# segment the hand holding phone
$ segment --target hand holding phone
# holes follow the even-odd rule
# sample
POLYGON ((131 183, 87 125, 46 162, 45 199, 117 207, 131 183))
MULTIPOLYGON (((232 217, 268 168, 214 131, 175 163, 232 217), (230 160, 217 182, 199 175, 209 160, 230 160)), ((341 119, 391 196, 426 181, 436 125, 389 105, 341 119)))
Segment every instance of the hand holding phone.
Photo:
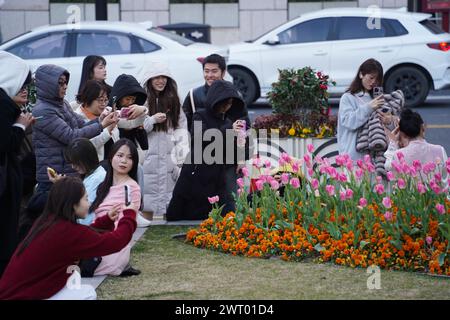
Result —
POLYGON ((382 96, 383 94, 383 87, 374 87, 373 92, 373 96, 375 97, 382 96))
POLYGON ((120 111, 120 118, 128 118, 129 116, 130 109, 128 108, 122 108, 120 111))

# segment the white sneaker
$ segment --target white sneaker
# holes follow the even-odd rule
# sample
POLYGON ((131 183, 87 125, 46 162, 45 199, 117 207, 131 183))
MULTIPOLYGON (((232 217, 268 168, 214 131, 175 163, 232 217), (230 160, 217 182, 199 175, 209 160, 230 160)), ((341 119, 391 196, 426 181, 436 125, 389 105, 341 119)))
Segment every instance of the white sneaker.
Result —
POLYGON ((138 227, 144 228, 150 226, 152 222, 152 221, 145 219, 139 212, 136 216, 137 226, 138 227))

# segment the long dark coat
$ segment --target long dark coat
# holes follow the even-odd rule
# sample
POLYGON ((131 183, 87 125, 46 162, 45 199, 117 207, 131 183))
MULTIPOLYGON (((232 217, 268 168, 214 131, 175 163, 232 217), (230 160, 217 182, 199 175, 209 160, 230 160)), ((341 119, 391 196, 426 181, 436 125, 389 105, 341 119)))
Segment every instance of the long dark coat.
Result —
MULTIPOLYGON (((201 162, 196 164, 194 153, 196 149, 201 149, 202 155, 206 148, 211 145, 214 141, 196 141, 194 131, 197 125, 193 125, 191 132, 191 153, 187 156, 188 161, 183 165, 180 176, 174 189, 172 199, 167 210, 167 221, 180 220, 201 220, 206 218, 212 207, 208 201, 208 197, 219 195, 221 205, 226 195, 224 176, 226 166, 225 159, 227 155, 226 144, 224 144, 223 157, 220 161, 215 161, 211 164, 206 163, 202 156, 201 162), (202 147, 197 146, 200 142, 202 147)), ((221 80, 214 82, 208 91, 206 102, 206 108, 197 111, 193 116, 193 124, 197 121, 201 124, 198 128, 201 128, 202 133, 209 129, 219 129, 225 142, 226 130, 232 128, 232 123, 238 119, 246 119, 245 104, 239 93, 235 88, 232 83, 221 80), (233 103, 231 108, 224 114, 218 113, 216 109, 223 101, 233 97, 233 103)), ((235 139, 232 139, 233 148, 235 148, 235 139)))

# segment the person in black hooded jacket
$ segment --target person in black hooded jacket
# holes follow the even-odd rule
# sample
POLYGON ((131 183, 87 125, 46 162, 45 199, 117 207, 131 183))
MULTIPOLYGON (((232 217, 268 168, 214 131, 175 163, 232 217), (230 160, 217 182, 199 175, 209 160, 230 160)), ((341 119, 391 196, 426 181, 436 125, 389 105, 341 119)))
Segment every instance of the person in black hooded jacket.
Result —
MULTIPOLYGON (((219 195, 219 205, 229 202, 231 190, 230 183, 226 183, 227 177, 227 172, 231 168, 235 173, 238 160, 248 159, 249 151, 248 137, 244 146, 237 146, 235 132, 248 128, 248 121, 245 127, 242 120, 247 118, 245 111, 245 103, 241 96, 232 83, 222 80, 216 80, 209 89, 206 100, 206 108, 196 111, 193 116, 193 125, 191 129, 191 151, 181 170, 180 176, 174 189, 172 198, 168 207, 166 217, 167 221, 184 220, 199 220, 206 219, 212 207, 207 198, 219 195), (217 142, 203 139, 203 134, 210 129, 217 129, 219 134, 223 139, 223 149, 217 150, 212 146, 217 142), (214 150, 211 154, 213 159, 205 158, 213 148, 214 150)), ((229 211, 224 207, 223 214, 229 211)))
POLYGON ((119 111, 124 108, 128 109, 128 113, 127 117, 120 119, 118 125, 120 134, 120 138, 127 138, 136 144, 137 147, 139 144, 142 150, 148 150, 148 145, 147 134, 143 127, 144 120, 148 112, 147 108, 143 106, 147 98, 147 95, 145 91, 134 77, 130 75, 122 74, 116 80, 113 86, 110 97, 110 105, 115 107, 119 111))

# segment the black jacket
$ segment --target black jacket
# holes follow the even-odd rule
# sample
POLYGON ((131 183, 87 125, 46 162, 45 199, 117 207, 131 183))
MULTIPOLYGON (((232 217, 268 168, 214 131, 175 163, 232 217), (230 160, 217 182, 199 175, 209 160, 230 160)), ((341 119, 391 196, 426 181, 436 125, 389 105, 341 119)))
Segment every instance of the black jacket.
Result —
MULTIPOLYGON (((119 103, 120 99, 127 96, 136 96, 135 104, 139 105, 143 105, 147 99, 147 95, 145 91, 134 77, 130 75, 122 74, 116 80, 112 88, 110 96, 110 105, 116 104, 116 109, 119 110, 123 107, 119 103)), ((136 128, 129 130, 119 128, 120 138, 126 138, 132 141, 137 145, 138 142, 143 150, 148 150, 148 141, 146 131, 142 128, 136 128)))
MULTIPOLYGON (((222 204, 226 194, 224 177, 226 164, 224 162, 226 155, 226 142, 224 144, 223 157, 214 158, 214 162, 210 163, 205 159, 201 155, 210 153, 205 151, 205 149, 211 149, 214 141, 198 141, 198 133, 193 133, 196 128, 201 128, 202 133, 209 129, 219 129, 225 142, 226 132, 227 129, 232 129, 232 125, 235 120, 245 117, 245 104, 240 94, 230 82, 220 80, 213 83, 208 92, 206 100, 206 108, 200 110, 195 113, 193 117, 193 121, 198 121, 199 126, 194 125, 191 131, 191 152, 187 157, 187 161, 183 166, 180 176, 174 189, 172 198, 167 211, 167 220, 200 220, 206 218, 211 208, 207 198, 218 195, 222 204), (233 104, 226 114, 219 114, 216 110, 220 103, 229 98, 233 98, 233 104), (196 149, 198 160, 201 162, 196 161, 196 149), (199 157, 198 151, 202 151, 199 157), (202 147, 197 146, 200 142, 202 147)), ((235 144, 235 138, 231 143, 235 144)), ((218 156, 216 153, 211 155, 218 156)))
MULTIPOLYGON (((206 102, 206 98, 209 88, 210 87, 206 84, 204 85, 193 89, 193 98, 195 106, 195 111, 197 111, 205 108, 206 102)), ((191 101, 190 93, 189 91, 183 103, 182 107, 187 119, 188 126, 188 130, 191 130, 192 120, 193 115, 194 113, 191 101)))
POLYGON ((22 172, 18 158, 21 146, 25 137, 25 133, 23 129, 13 126, 21 112, 19 108, 1 87, 0 90, 0 165, 4 167, 6 163, 6 181, 1 180, 3 192, 0 196, 0 277, 6 264, 16 248, 18 237, 17 231, 18 229, 20 206, 22 195, 22 187, 23 181, 22 176, 22 172))

